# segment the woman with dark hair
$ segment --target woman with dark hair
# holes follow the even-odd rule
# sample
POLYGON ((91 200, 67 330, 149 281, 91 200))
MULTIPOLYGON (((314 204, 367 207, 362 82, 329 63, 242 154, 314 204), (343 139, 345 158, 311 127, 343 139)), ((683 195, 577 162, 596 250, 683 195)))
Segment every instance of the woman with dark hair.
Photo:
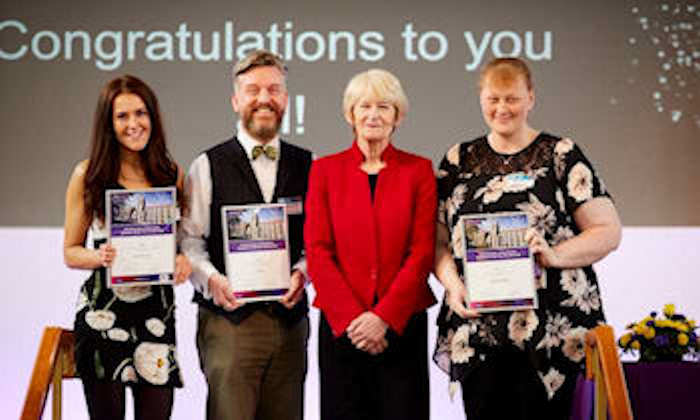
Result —
POLYGON ((572 141, 532 128, 527 118, 536 101, 530 70, 523 60, 515 58, 498 58, 486 65, 479 81, 480 105, 489 133, 470 141, 454 145, 445 155, 438 172, 439 215, 437 229, 435 274, 445 287, 444 303, 438 319, 439 331, 435 360, 449 374, 452 381, 461 383, 465 411, 468 419, 568 419, 576 377, 582 369, 585 332, 605 320, 593 265, 617 247, 621 237, 621 227, 617 212, 603 182, 579 146, 572 141), (466 277, 463 265, 465 229, 460 229, 460 215, 520 211, 527 214, 530 224, 524 239, 547 275, 537 282, 538 308, 530 310, 492 312, 479 315, 466 307, 466 277))
MULTIPOLYGON (((68 267, 94 270, 80 289, 74 328, 76 337, 76 366, 82 382, 91 419, 124 419, 125 387, 130 386, 133 392, 136 419, 166 419, 170 417, 173 401, 173 387, 182 387, 175 349, 174 295, 172 287, 163 285, 107 288, 106 269, 117 257, 116 249, 106 243, 105 208, 105 189, 139 189, 155 187, 177 186, 178 206, 185 211, 185 202, 182 192, 182 173, 167 150, 157 99, 151 89, 136 77, 125 75, 109 82, 101 91, 95 115, 89 159, 79 163, 73 171, 66 193, 64 260, 68 267)), ((175 262, 175 284, 183 283, 191 271, 189 261, 184 255, 177 255, 175 262)))

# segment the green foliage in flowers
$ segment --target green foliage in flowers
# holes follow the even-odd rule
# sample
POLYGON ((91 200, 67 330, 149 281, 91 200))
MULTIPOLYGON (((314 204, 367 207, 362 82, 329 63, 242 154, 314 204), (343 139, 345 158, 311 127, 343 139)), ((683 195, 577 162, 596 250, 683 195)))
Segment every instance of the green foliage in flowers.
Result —
POLYGON ((666 304, 663 309, 663 316, 657 316, 657 312, 653 312, 638 322, 629 324, 626 328, 627 332, 619 338, 618 345, 626 352, 635 350, 640 352, 640 361, 649 361, 647 362, 681 360, 685 354, 691 354, 697 356, 700 349, 700 338, 696 332, 698 328, 695 321, 687 318, 682 314, 676 313, 674 304, 666 304))

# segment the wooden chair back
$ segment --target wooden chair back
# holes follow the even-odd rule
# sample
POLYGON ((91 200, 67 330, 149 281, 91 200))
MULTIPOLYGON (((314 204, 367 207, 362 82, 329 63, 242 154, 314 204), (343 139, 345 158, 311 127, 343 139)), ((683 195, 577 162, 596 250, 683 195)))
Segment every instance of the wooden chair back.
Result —
POLYGON ((63 378, 73 378, 77 377, 74 358, 75 339, 72 331, 57 327, 45 327, 34 366, 30 383, 20 420, 39 420, 42 416, 50 386, 53 385, 52 404, 52 419, 57 420, 61 418, 61 387, 63 378))
POLYGON ((595 382, 595 399, 594 416, 595 420, 605 420, 609 418, 613 420, 632 420, 633 418, 630 401, 622 367, 615 342, 613 328, 608 325, 600 325, 588 331, 585 342, 586 362, 586 378, 595 382))

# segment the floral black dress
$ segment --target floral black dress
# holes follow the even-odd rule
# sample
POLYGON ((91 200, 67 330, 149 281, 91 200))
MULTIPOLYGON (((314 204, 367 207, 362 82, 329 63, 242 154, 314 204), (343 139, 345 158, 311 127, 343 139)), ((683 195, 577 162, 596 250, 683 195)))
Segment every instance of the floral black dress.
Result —
MULTIPOLYGON (((596 197, 609 197, 604 184, 578 146, 568 139, 541 133, 528 147, 513 155, 503 155, 492 150, 485 136, 453 146, 442 160, 438 173, 439 221, 447 226, 452 238, 451 248, 459 274, 463 279, 461 235, 456 227, 460 214, 524 211, 528 214, 531 225, 553 246, 579 233, 572 215, 579 206, 596 197)), ((463 319, 452 313, 444 301, 438 319, 438 341, 434 356, 435 362, 448 373, 453 383, 463 380, 498 348, 515 346, 525 351, 533 362, 550 399, 554 399, 565 381, 574 381, 581 369, 584 356, 584 336, 587 330, 604 321, 596 275, 591 266, 572 269, 547 269, 537 288, 539 306, 536 310, 493 313, 472 319, 463 319)))
MULTIPOLYGON (((81 377, 124 383, 125 385, 142 384, 182 387, 182 381, 176 353, 175 316, 175 307, 173 287, 163 285, 107 288, 106 268, 99 268, 94 271, 81 287, 78 298, 74 326, 76 340, 75 357, 78 372, 81 377)), ((105 241, 106 233, 96 218, 90 228, 95 248, 105 241)))

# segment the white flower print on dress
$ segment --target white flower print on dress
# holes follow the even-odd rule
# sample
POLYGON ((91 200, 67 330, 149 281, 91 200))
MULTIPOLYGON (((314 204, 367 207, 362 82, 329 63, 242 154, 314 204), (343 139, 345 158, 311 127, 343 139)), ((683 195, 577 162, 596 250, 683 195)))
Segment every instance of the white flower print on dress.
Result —
POLYGON ((584 342, 587 329, 582 327, 578 327, 570 330, 564 339, 564 344, 562 347, 562 351, 567 358, 577 363, 581 361, 585 356, 585 347, 584 342))
POLYGON ((85 320, 88 325, 92 328, 99 331, 104 331, 109 330, 113 326, 116 319, 116 315, 114 312, 107 310, 93 310, 85 312, 85 320))
POLYGON ((137 376, 134 367, 130 366, 127 366, 122 370, 121 375, 121 381, 124 382, 137 382, 137 376))
POLYGON ((573 149, 573 142, 569 139, 561 139, 555 146, 554 150, 554 154, 555 174, 557 179, 561 179, 565 170, 565 164, 566 154, 573 149))
POLYGON ((152 334, 157 337, 161 337, 165 334, 166 326, 160 319, 154 318, 150 318, 145 321, 145 325, 148 331, 152 334))
POLYGON ((450 148, 446 154, 447 161, 451 164, 455 166, 459 166, 459 164, 460 144, 456 144, 450 148))
POLYGON ((548 167, 541 167, 536 169, 528 171, 526 173, 531 176, 537 178, 542 178, 546 177, 547 173, 548 173, 549 169, 548 167))
POLYGON ((464 203, 465 195, 467 190, 467 186, 463 184, 460 184, 454 187, 453 193, 445 201, 445 207, 447 215, 447 221, 451 222, 454 216, 458 210, 460 206, 464 203))
POLYGON ((564 198, 562 190, 559 188, 557 188, 555 193, 555 197, 557 202, 559 205, 559 209, 562 213, 566 212, 566 210, 564 198))
POLYGON ((138 302, 151 296, 152 294, 151 286, 137 286, 121 287, 117 286, 112 288, 113 293, 117 296, 117 298, 125 302, 130 303, 138 302))
POLYGON ((508 325, 508 337, 513 341, 515 345, 522 349, 524 346, 524 342, 530 339, 532 335, 539 323, 537 316, 533 310, 527 310, 525 311, 516 311, 511 314, 508 325))
POLYGON ((565 269, 561 271, 561 276, 560 283, 563 290, 574 296, 581 296, 589 286, 586 275, 583 269, 577 268, 579 269, 565 269))
POLYGON ((445 372, 449 372, 451 362, 450 358, 452 337, 454 336, 454 330, 450 329, 447 332, 446 336, 438 336, 437 345, 434 355, 434 360, 439 367, 445 372))
POLYGON ((82 309, 86 307, 89 301, 87 295, 83 289, 81 288, 80 292, 77 299, 76 306, 76 312, 80 312, 82 309))
POLYGON ((570 227, 566 226, 559 226, 554 234, 552 238, 552 247, 571 238, 575 235, 574 234, 570 227))
POLYGON ((546 348, 549 349, 560 346, 564 339, 564 338, 569 332, 571 328, 571 323, 566 316, 557 313, 554 317, 549 313, 545 328, 545 334, 536 347, 536 349, 546 348))
POLYGON ((157 385, 164 385, 168 380, 170 366, 169 355, 169 346, 166 344, 143 342, 136 349, 134 353, 134 364, 136 369, 140 376, 150 383, 157 385))
POLYGON ((534 194, 530 193, 529 196, 529 202, 520 203, 516 205, 518 209, 528 214, 529 218, 530 226, 542 235, 546 232, 551 231, 556 223, 555 212, 553 208, 541 202, 534 194))
POLYGON ((450 348, 452 363, 467 363, 471 357, 475 354, 474 348, 469 346, 470 327, 467 325, 462 325, 457 329, 452 338, 450 348))
POLYGON ((567 186, 569 195, 578 202, 586 201, 592 197, 593 187, 593 176, 591 171, 583 162, 577 162, 569 172, 567 186))
POLYGON ((584 313, 589 314, 593 310, 599 310, 601 306, 599 293, 596 285, 591 285, 586 282, 586 287, 579 293, 581 294, 573 295, 568 299, 562 301, 562 306, 576 307, 584 313))
POLYGON ((551 400, 556 392, 563 384, 565 380, 565 376, 560 373, 559 371, 552 367, 546 375, 539 374, 547 392, 548 398, 551 400))
POLYGON ((556 143, 554 150, 555 154, 560 155, 564 155, 573 149, 574 144, 572 140, 568 138, 563 138, 556 143))
POLYGON ((497 326, 497 320, 492 316, 488 315, 481 318, 473 319, 472 322, 472 328, 471 332, 473 333, 477 332, 477 336, 479 337, 480 341, 489 345, 498 345, 498 340, 494 334, 494 330, 497 326))
POLYGON ((125 342, 129 339, 130 335, 129 334, 126 330, 119 328, 112 328, 107 331, 107 337, 112 340, 114 341, 125 342))
POLYGON ((459 184, 454 187, 452 194, 452 203, 454 207, 454 210, 456 210, 463 205, 467 191, 467 184, 459 184))
POLYGON ((495 202, 499 200, 504 192, 505 184, 501 176, 495 176, 483 187, 477 190, 474 196, 475 199, 483 196, 482 200, 484 204, 487 204, 495 202))
POLYGON ((439 179, 441 179, 445 177, 449 174, 449 172, 443 169, 439 169, 436 174, 436 178, 439 179))

